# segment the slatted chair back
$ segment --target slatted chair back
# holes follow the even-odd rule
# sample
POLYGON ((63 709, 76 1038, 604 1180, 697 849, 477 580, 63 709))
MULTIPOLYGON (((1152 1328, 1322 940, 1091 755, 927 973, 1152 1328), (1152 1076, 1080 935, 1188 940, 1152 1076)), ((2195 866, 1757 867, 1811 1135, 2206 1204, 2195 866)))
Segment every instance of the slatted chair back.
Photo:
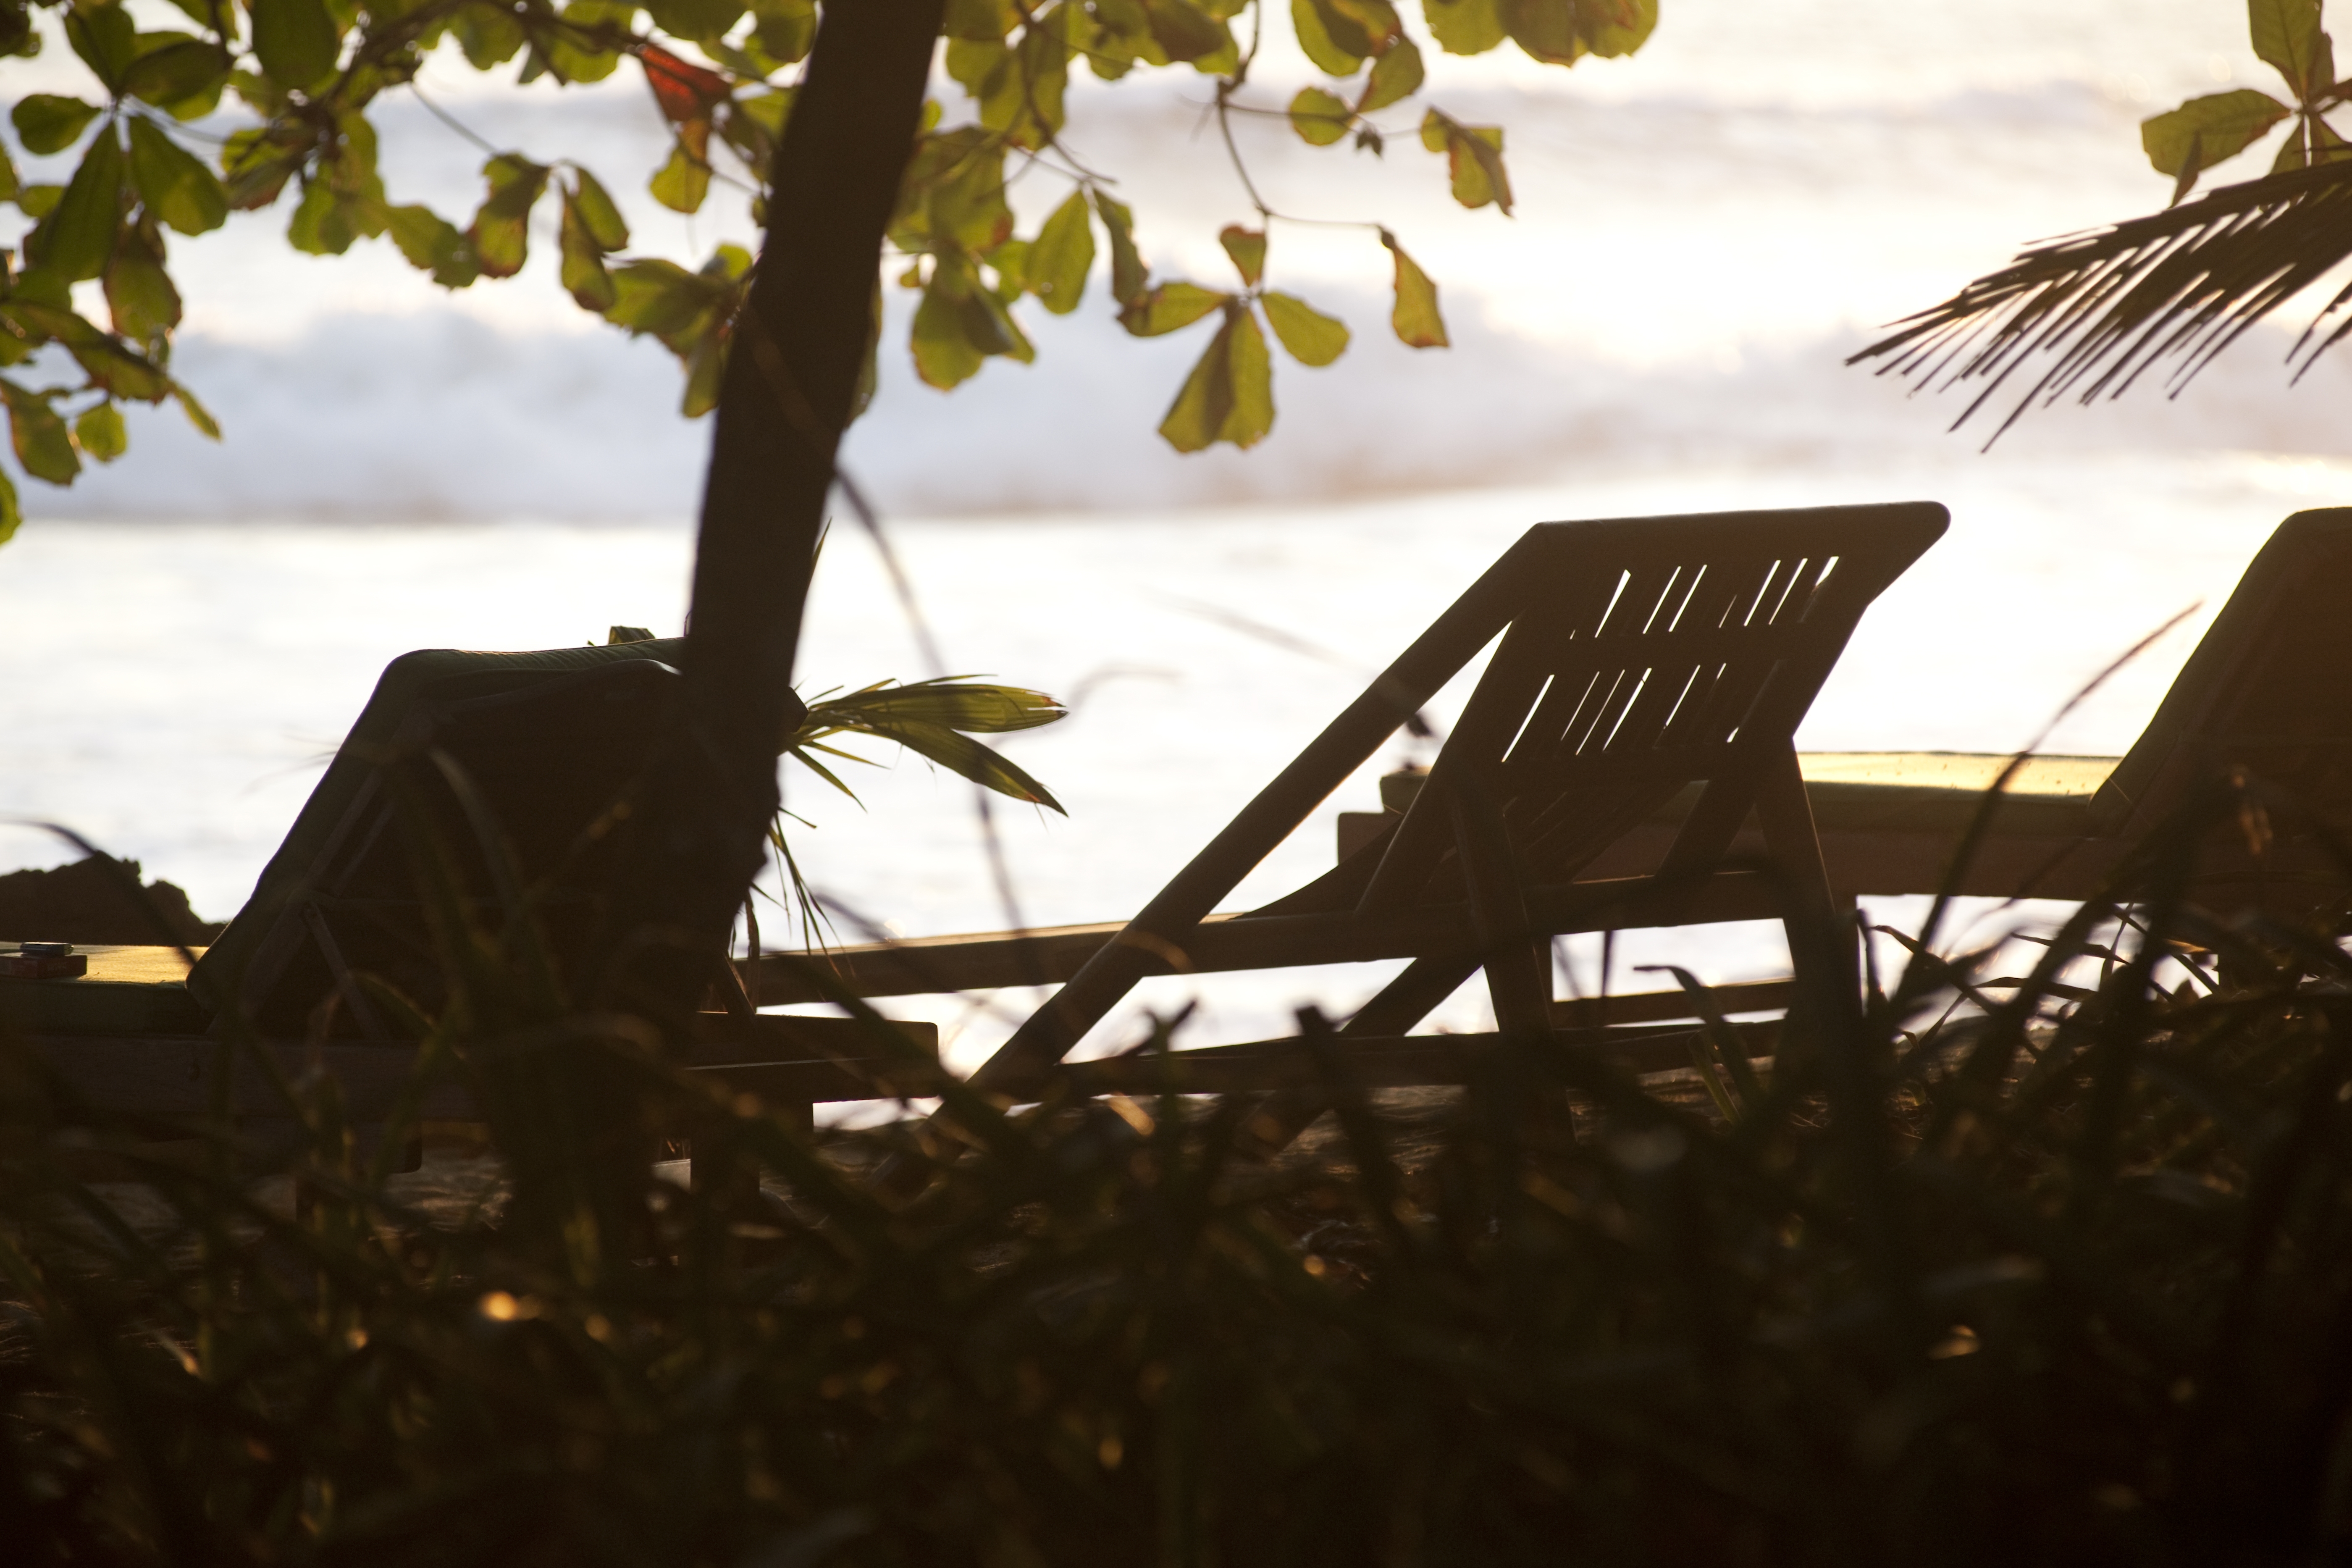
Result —
POLYGON ((1535 531, 1503 638, 1424 785, 1397 828, 1361 900, 1367 910, 1462 897, 1454 816, 1465 794, 1506 822, 1516 863, 1528 881, 1566 881, 1669 798, 1696 781, 1707 785, 1668 860, 1673 869, 1704 868, 1720 858, 1752 806, 1763 765, 1787 745, 1864 609, 1934 535, 1888 523, 1813 515, 1758 527, 1746 519, 1641 520, 1632 524, 1549 524, 1535 531))
POLYGON ((200 963, 194 987, 201 997, 233 998, 250 1024, 270 1037, 398 1038, 404 1031, 357 981, 364 973, 384 980, 431 1014, 443 1001, 444 965, 418 879, 444 877, 473 919, 499 931, 527 904, 533 930, 570 984, 604 911, 602 898, 616 841, 614 805, 638 785, 682 710, 682 677, 661 657, 683 651, 677 639, 519 656, 430 650, 394 661, 243 911, 200 963))
POLYGON ((1696 780, 1706 785, 1660 874, 1704 874, 1724 856, 1774 765, 1797 787, 1790 737, 1868 604, 1943 533, 1948 513, 1933 502, 1547 523, 1532 528, 1009 1041, 973 1081, 983 1089, 1014 1089, 1034 1081, 1109 1011, 1139 978, 1182 952, 1189 932, 1310 813, 1486 647, 1496 649, 1428 781, 1395 831, 1314 883, 1256 914, 1363 913, 1471 895, 1474 911, 1532 880, 1566 880, 1668 797, 1696 780))
POLYGON ((2342 694, 2352 690, 2352 508, 2299 511, 2282 523, 2252 563, 2145 730, 2095 796, 2092 813, 2102 833, 2134 836, 2151 827, 2200 782, 2235 765, 2293 793, 2302 804, 2338 827, 2352 826, 2352 705, 2342 694))

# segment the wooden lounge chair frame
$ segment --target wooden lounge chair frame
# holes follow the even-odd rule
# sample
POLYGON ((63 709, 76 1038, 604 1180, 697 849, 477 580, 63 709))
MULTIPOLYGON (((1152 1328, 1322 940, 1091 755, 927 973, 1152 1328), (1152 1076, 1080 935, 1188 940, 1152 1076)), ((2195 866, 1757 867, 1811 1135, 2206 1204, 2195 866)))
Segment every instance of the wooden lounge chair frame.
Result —
MULTIPOLYGON (((1989 784, 2010 758, 1945 753, 1878 756, 1814 755, 1801 759, 1832 882, 1842 896, 1937 893, 2079 900, 2101 897, 2132 846, 2217 774, 2239 766, 2339 831, 2352 823, 2352 709, 2342 698, 2352 669, 2352 509, 2318 509, 2290 515, 2259 551, 2137 740, 2123 757, 2029 759, 1998 806, 1991 831, 1965 863, 1956 864, 1961 839, 1989 784)), ((2345 898, 2347 878, 2336 859, 2294 823, 2281 818, 2273 839, 2259 848, 2219 840, 2207 847, 2190 891, 2201 902, 2224 911, 2255 908, 2298 918, 2345 898)))
POLYGON ((1402 957, 1412 961, 1342 1031, 1365 1038, 1399 1037, 1482 967, 1504 1033, 1550 1031, 1550 936, 1582 930, 1779 917, 1796 927, 1833 913, 1790 738, 1868 605, 1943 533, 1948 514, 1933 502, 1544 523, 1523 536, 986 1063, 972 1082, 985 1092, 1028 1092, 1144 975, 1198 968, 1213 948, 1251 969, 1402 957), (1307 888, 1248 915, 1211 922, 1213 908, 1449 681, 1491 644, 1496 650, 1412 807, 1379 840, 1307 888), (1691 784, 1703 786, 1659 864, 1643 876, 1579 882, 1580 872, 1691 784), (1727 855, 1752 810, 1761 823, 1769 865, 1758 870, 1727 868, 1727 855))

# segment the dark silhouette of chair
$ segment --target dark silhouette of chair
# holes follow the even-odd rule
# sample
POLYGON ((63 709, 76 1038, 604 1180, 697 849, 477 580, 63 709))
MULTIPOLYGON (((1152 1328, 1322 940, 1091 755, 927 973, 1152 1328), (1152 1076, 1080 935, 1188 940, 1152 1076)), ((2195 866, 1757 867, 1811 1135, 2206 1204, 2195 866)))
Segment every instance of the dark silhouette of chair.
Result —
POLYGON ((603 889, 626 806, 682 713, 681 641, 668 639, 530 653, 421 650, 394 661, 243 909, 197 964, 190 984, 200 998, 236 1007, 264 1037, 395 1039, 404 1031, 356 981, 362 973, 390 984, 431 1015, 443 1001, 444 970, 419 879, 446 878, 459 907, 494 931, 525 912, 574 990, 589 978, 578 971, 605 910, 603 889))
POLYGON ((2273 818, 2268 842, 2217 841, 2207 847, 2190 892, 2214 908, 2258 907, 2299 917, 2344 897, 2347 879, 2311 828, 2352 829, 2352 709, 2341 695, 2352 687, 2352 508, 2300 511, 2285 520, 2256 555, 2137 740, 2122 758, 2061 757, 2032 759, 2000 804, 1990 834, 1955 873, 1962 836, 2007 757, 1947 753, 1810 755, 1801 759, 1832 882, 1841 895, 1955 892, 2078 900, 2097 896, 2131 847, 2213 777, 2235 767, 2286 793, 2314 821, 2273 818))
POLYGON ((1342 1031, 1364 1038, 1401 1036, 1482 967, 1503 1032, 1551 1028, 1550 936, 1578 931, 1780 916, 1796 929, 1832 910, 1790 738, 1869 604, 1945 531, 1948 513, 1932 502, 1541 524, 1521 539, 1024 1026, 973 1080, 984 1091, 1028 1093, 1142 976, 1187 969, 1263 968, 1404 957, 1412 961, 1342 1031), (1386 832, 1309 886, 1250 914, 1209 921, 1210 911, 1390 736, 1491 643, 1496 651, 1416 799, 1386 832), (1622 839, 1694 784, 1699 792, 1654 866, 1595 881, 1584 874, 1622 839), (1752 810, 1760 823, 1769 863, 1758 870, 1727 867, 1727 856, 1752 810))

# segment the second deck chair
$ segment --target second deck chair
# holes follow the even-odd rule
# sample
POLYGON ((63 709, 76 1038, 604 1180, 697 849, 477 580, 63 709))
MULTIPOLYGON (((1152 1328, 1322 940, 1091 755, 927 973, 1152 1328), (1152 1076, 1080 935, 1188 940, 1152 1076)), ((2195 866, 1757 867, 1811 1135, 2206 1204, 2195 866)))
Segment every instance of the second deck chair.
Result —
POLYGON ((1145 975, 1191 968, 1196 949, 1220 970, 1402 958, 1412 961, 1342 1031, 1361 1037, 1402 1035, 1482 967, 1504 1031, 1548 1030, 1551 1017, 1550 936, 1572 931, 1827 914, 1831 903, 1790 739, 1867 605, 1944 532, 1948 514, 1932 502, 1549 523, 1527 533, 1011 1038, 972 1080, 984 1092, 1028 1091, 1145 975), (1212 910, 1356 769, 1489 644, 1496 649, 1414 805, 1380 838, 1307 887, 1252 914, 1205 923, 1212 910), (1646 876, 1580 881, 1595 860, 1687 785, 1704 781, 1695 806, 1646 876), (1752 809, 1761 820, 1773 870, 1728 871, 1725 856, 1752 809))
MULTIPOLYGON (((1958 893, 2076 900, 2095 897, 2130 847, 2217 773, 2240 765, 2341 833, 2352 825, 2352 508, 2300 511, 2284 521, 2254 558, 2136 742, 2124 756, 2032 758, 2005 792, 1990 837, 1965 865, 1953 865, 1964 832, 2008 758, 1960 753, 1817 753, 1800 759, 1832 881, 1842 895, 1958 893)), ((2345 896, 2347 879, 2333 858, 2282 819, 2278 837, 2256 857, 2239 844, 2213 843, 2198 869, 2193 897, 2221 910, 2255 907, 2298 918, 2345 896)))
POLYGON ((190 975, 198 997, 239 1008, 264 1036, 287 1039, 312 1034, 388 1040, 398 1033, 353 984, 356 973, 380 975, 431 1011, 439 999, 439 966, 415 882, 420 832, 432 834, 464 899, 494 924, 521 890, 503 884, 504 868, 483 847, 482 834, 497 833, 532 895, 541 927, 559 959, 577 959, 601 911, 594 900, 606 845, 593 829, 643 773, 679 712, 678 638, 525 653, 423 650, 394 660, 244 907, 190 975), (433 752, 455 764, 473 798, 467 803, 430 758, 433 752))

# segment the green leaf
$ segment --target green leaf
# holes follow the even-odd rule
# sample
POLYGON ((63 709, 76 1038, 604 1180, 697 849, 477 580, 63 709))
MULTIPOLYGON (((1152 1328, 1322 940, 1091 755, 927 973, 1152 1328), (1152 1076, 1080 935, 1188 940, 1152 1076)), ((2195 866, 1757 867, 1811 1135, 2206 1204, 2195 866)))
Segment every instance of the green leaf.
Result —
POLYGON ((136 342, 146 342, 166 335, 181 322, 182 300, 169 275, 160 237, 142 225, 125 226, 103 275, 102 286, 115 331, 136 342))
POLYGON ((1234 405, 1231 366, 1231 350, 1234 329, 1230 316, 1217 331, 1192 369, 1159 428, 1159 432, 1178 452, 1190 453, 1204 449, 1215 440, 1234 405))
POLYGON ((459 9, 450 25, 451 35, 457 38, 467 62, 478 70, 488 70, 510 58, 525 46, 526 35, 512 11, 488 5, 474 5, 459 9))
POLYGON ((61 200, 65 187, 52 184, 36 184, 23 187, 16 198, 19 208, 28 216, 37 221, 48 217, 56 209, 61 200))
POLYGON ((951 40, 1002 42, 1022 21, 1024 13, 1008 0, 947 0, 942 23, 942 33, 951 40))
POLYGON ((100 333, 71 346, 70 351, 94 387, 115 397, 147 402, 159 402, 173 390, 170 378, 153 363, 100 333))
POLYGON ((233 61, 227 51, 215 43, 189 37, 141 55, 125 72, 122 86, 124 93, 162 107, 211 92, 216 95, 219 86, 226 80, 233 61))
POLYGON ((1122 310, 1119 321, 1131 335, 1141 337, 1159 336, 1185 327, 1229 303, 1233 296, 1179 281, 1155 287, 1122 310))
POLYGON ((572 193, 565 192, 560 228, 561 282, 583 309, 602 314, 617 301, 617 290, 603 262, 604 248, 591 231, 572 193))
POLYGON ((1309 87, 1299 90, 1287 110, 1295 133, 1311 144, 1321 146, 1334 144, 1346 135, 1353 115, 1345 100, 1321 88, 1309 87))
POLYGON ((1278 340, 1296 361, 1315 368, 1330 364, 1345 351, 1351 338, 1349 330, 1341 321, 1316 311, 1300 300, 1283 293, 1268 291, 1259 300, 1278 340))
POLYGON ((765 53, 780 65, 793 65, 804 58, 813 44, 817 22, 814 0, 754 0, 751 8, 755 18, 753 35, 765 53))
POLYGON ((1270 431, 1273 421, 1270 356, 1254 318, 1245 310, 1232 310, 1192 371, 1160 426, 1160 434, 1180 452, 1196 452, 1221 439, 1245 449, 1270 431))
POLYGON ((11 111, 12 122, 26 152, 37 155, 51 155, 70 146, 102 109, 74 98, 47 94, 31 94, 19 100, 11 111))
POLYGON ((1271 356, 1255 317, 1245 310, 1236 311, 1232 325, 1233 336, 1229 355, 1229 372, 1234 405, 1218 432, 1218 437, 1245 450, 1270 433, 1276 417, 1271 388, 1271 356))
POLYGON ((1165 56, 1150 34, 1148 20, 1136 0, 1095 0, 1087 14, 1073 21, 1072 43, 1084 53, 1097 79, 1114 81, 1126 76, 1139 58, 1158 64, 1167 63, 1165 56))
POLYGON ((1113 299, 1123 306, 1134 303, 1145 292, 1149 273, 1132 239, 1132 219, 1129 208, 1097 189, 1092 193, 1097 212, 1103 221, 1111 252, 1111 283, 1113 299))
POLYGON ((716 323, 722 322, 732 313, 738 289, 730 280, 688 270, 665 260, 649 259, 631 262, 612 269, 617 294, 615 304, 606 311, 607 319, 633 332, 655 335, 682 358, 687 357, 716 323))
POLYGON ((626 247, 630 234, 614 202, 600 183, 584 169, 573 167, 573 188, 566 195, 567 205, 576 209, 587 235, 602 251, 612 252, 626 247))
POLYGON ((13 482, 5 472, 0 472, 0 545, 13 539, 23 523, 18 494, 13 482))
POLYGON ((320 84, 334 71, 341 50, 340 31, 322 0, 248 0, 251 16, 253 50, 267 74, 285 87, 308 89, 320 84))
POLYGON ((80 463, 66 425, 45 398, 0 377, 0 400, 4 400, 8 413, 12 444, 16 458, 27 473, 54 485, 70 485, 80 471, 80 463))
POLYGON ((1478 55, 1496 47, 1507 35, 1496 0, 1423 0, 1423 15, 1433 36, 1446 53, 1464 56, 1478 55))
POLYGON ((135 26, 126 10, 112 0, 102 0, 97 4, 73 5, 63 16, 63 26, 70 47, 112 93, 121 89, 123 76, 139 54, 135 26))
POLYGON ((403 256, 414 267, 430 273, 436 284, 452 289, 469 286, 479 275, 479 264, 466 236, 423 205, 406 205, 387 209, 387 229, 403 256))
POLYGON ((74 440, 82 452, 100 463, 110 463, 127 451, 127 431, 122 415, 112 403, 102 403, 84 412, 76 420, 73 427, 74 440))
POLYGON ((1013 239, 998 246, 984 259, 996 272, 998 280, 992 290, 1001 302, 1009 305, 1016 301, 1028 287, 1028 264, 1033 247, 1030 241, 1013 239))
POLYGON ((646 0, 646 8, 656 26, 674 36, 689 39, 717 38, 727 33, 745 13, 744 0, 646 0))
POLYGON ((807 715, 789 743, 808 743, 838 732, 884 733, 880 726, 912 721, 971 732, 1012 732, 1055 722, 1067 715, 1063 704, 1049 695, 1032 689, 976 681, 968 677, 940 677, 904 684, 883 682, 838 698, 822 699, 809 705, 807 715))
POLYGON ((1658 12, 1656 0, 1497 0, 1496 9, 1509 36, 1532 58, 1549 64, 1571 65, 1587 52, 1606 58, 1635 52, 1655 28, 1658 12))
POLYGON ((171 395, 176 400, 188 421, 203 436, 216 442, 222 437, 216 421, 194 395, 177 383, 173 383, 170 389, 171 395))
POLYGON ((944 241, 976 254, 984 254, 1013 236, 1013 217, 1006 199, 1003 170, 1006 149, 1002 139, 975 125, 923 137, 902 186, 901 205, 890 229, 892 242, 908 254, 932 250, 944 241))
POLYGON ((853 733, 894 742, 970 780, 1012 797, 1065 811, 1041 783, 984 745, 968 738, 969 732, 1007 732, 1052 722, 1066 715, 1064 707, 1047 694, 1026 689, 945 678, 897 687, 883 682, 841 698, 821 700, 810 705, 807 718, 780 750, 794 756, 845 793, 847 788, 809 752, 817 751, 862 762, 867 760, 822 742, 826 737, 853 733))
POLYGON ((71 282, 98 277, 112 251, 120 216, 125 159, 118 137, 110 131, 94 137, 44 228, 46 234, 42 265, 71 282))
POLYGON ((1436 287, 1400 246, 1389 230, 1380 231, 1381 243, 1391 252, 1394 263, 1392 327, 1399 340, 1414 348, 1447 347, 1449 342, 1439 308, 1436 287))
POLYGON ((948 391, 978 373, 983 365, 988 350, 972 342, 968 333, 963 292, 946 265, 936 268, 917 309, 910 333, 910 351, 919 377, 929 385, 948 391))
POLYGON ((308 155, 308 141, 289 146, 280 128, 250 127, 230 132, 224 145, 220 161, 232 209, 253 210, 269 205, 277 200, 289 178, 300 167, 308 155))
POLYGON ((1356 107, 1359 113, 1370 113, 1403 100, 1418 90, 1424 81, 1424 68, 1419 49, 1410 39, 1400 39, 1374 62, 1364 95, 1356 107))
POLYGON ((541 39, 550 68, 562 81, 590 84, 608 78, 619 65, 623 55, 608 44, 625 40, 637 6, 625 0, 573 0, 562 8, 563 27, 549 29, 541 39))
POLYGON ((693 157, 682 142, 675 142, 668 160, 651 180, 648 188, 655 199, 672 210, 690 215, 698 211, 706 198, 711 175, 708 163, 693 157))
POLYGON ((1318 5, 1315 0, 1290 0, 1294 30, 1302 50, 1318 68, 1333 77, 1348 77, 1359 69, 1370 51, 1370 42, 1353 21, 1337 15, 1330 7, 1318 5))
POLYGON ((1025 27, 1016 45, 950 39, 947 52, 950 70, 979 102, 981 125, 1003 135, 1013 145, 1035 150, 1047 144, 1064 125, 1069 47, 1066 36, 1074 7, 1058 4, 1025 27))
POLYGON ((15 201, 18 196, 21 189, 19 174, 5 146, 0 146, 0 202, 15 201))
POLYGON ((1245 287, 1255 287, 1262 277, 1266 248, 1266 237, 1264 232, 1250 230, 1230 224, 1220 231, 1220 243, 1241 275, 1245 287))
POLYGON ((1025 284, 1049 312, 1066 315, 1076 310, 1081 301, 1096 252, 1087 200, 1083 192, 1074 191, 1045 223, 1033 245, 1025 264, 1025 284))
POLYGON ((780 138, 783 132, 796 93, 796 89, 785 88, 774 91, 739 98, 733 100, 735 113, 757 122, 772 138, 780 138))
POLYGON ((301 196, 289 220, 287 232, 289 243, 297 250, 309 255, 342 255, 360 235, 348 220, 338 195, 327 179, 313 177, 303 187, 301 196))
POLYGON ((982 286, 968 258, 957 252, 938 257, 913 323, 910 346, 919 374, 927 384, 946 391, 977 373, 987 357, 1001 355, 1026 363, 1034 358, 1034 349, 995 295, 982 286))
POLYGON ((1512 195, 1502 159, 1503 131, 1500 127, 1465 126, 1433 108, 1425 114, 1421 134, 1425 148, 1447 154, 1453 195, 1462 206, 1472 208, 1493 203, 1507 216, 1512 208, 1512 195))
MULTIPOLYGON (((2305 125, 2298 123, 2292 128, 2274 158, 2269 172, 2275 174, 2306 167, 2309 163, 2305 125)), ((2176 202, 2184 191, 2177 185, 2176 202)))
POLYGON ((2280 71, 2300 101, 2307 102, 2316 94, 2333 85, 2332 51, 2322 27, 2322 0, 2249 0, 2248 10, 2251 41, 2256 56, 2280 71))
POLYGON ((489 190, 467 234, 481 273, 493 278, 509 277, 520 270, 527 258, 529 215, 545 187, 550 170, 515 154, 503 154, 491 159, 482 167, 489 190))
POLYGON ((2197 174, 2240 152, 2293 112, 2290 107, 2256 89, 2243 89, 2191 99, 2178 108, 2142 121, 2142 143, 2156 171, 2191 184, 2197 174))
POLYGON ((717 408, 722 386, 728 339, 725 321, 712 321, 685 355, 686 382, 680 408, 684 418, 698 418, 717 408))
POLYGON ((1187 0, 1137 0, 1144 13, 1151 37, 1171 62, 1202 61, 1233 47, 1233 40, 1224 25, 1187 0))
POLYGON ((132 183, 148 211, 179 233, 194 236, 222 226, 229 209, 226 191, 202 161, 173 142, 163 131, 143 117, 129 118, 129 166, 132 183))

